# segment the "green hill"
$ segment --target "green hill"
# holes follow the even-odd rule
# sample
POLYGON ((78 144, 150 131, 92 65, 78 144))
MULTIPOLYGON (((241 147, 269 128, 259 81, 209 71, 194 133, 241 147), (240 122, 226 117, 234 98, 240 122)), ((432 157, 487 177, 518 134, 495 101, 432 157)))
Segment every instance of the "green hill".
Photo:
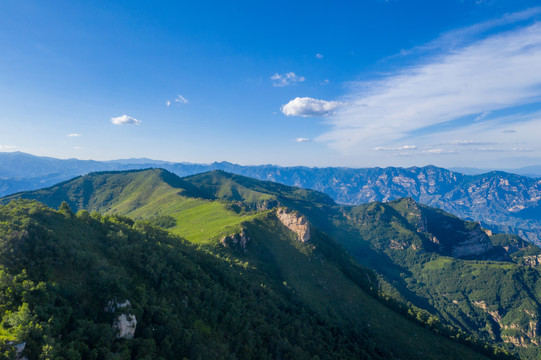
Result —
MULTIPOLYGON (((72 221, 88 220, 104 222, 127 222, 132 228, 121 229, 123 233, 149 231, 151 222, 198 245, 198 251, 176 239, 196 254, 223 267, 213 272, 217 278, 229 276, 228 290, 237 293, 240 286, 247 291, 246 296, 261 288, 283 297, 275 301, 293 301, 315 321, 333 334, 328 342, 339 341, 342 345, 335 345, 333 358, 355 358, 364 356, 408 359, 483 358, 472 350, 442 336, 435 335, 429 328, 462 341, 470 335, 456 333, 420 309, 425 309, 442 316, 420 294, 410 287, 400 272, 408 267, 400 259, 415 259, 416 254, 409 252, 395 258, 386 253, 387 245, 396 241, 386 228, 392 226, 412 244, 418 241, 420 247, 424 240, 405 217, 396 227, 392 222, 392 216, 400 217, 398 211, 380 216, 374 231, 359 225, 356 217, 363 208, 339 207, 321 193, 247 178, 220 172, 213 172, 181 179, 164 170, 153 169, 143 171, 95 173, 34 192, 21 193, 1 200, 6 203, 17 197, 35 199, 56 208, 65 200, 73 210, 88 210, 111 215, 102 217, 81 212, 77 218, 66 216, 72 221), (395 302, 376 296, 379 286, 386 292, 415 305, 417 309, 404 307, 395 302), (378 274, 359 266, 336 241, 342 243, 358 261, 371 266, 378 274), (129 220, 120 220, 111 214, 119 214, 146 221, 144 230, 141 220, 132 225, 129 220), (366 236, 365 231, 375 232, 373 237, 366 236), (350 352, 342 354, 343 345, 350 352), (344 336, 340 341, 334 334, 344 336)), ((222 353, 242 357, 233 344, 238 340, 225 336, 208 324, 209 319, 201 319, 202 323, 195 320, 190 325, 223 340, 222 353)), ((107 263, 125 255, 134 257, 134 261, 145 263, 137 254, 140 246, 118 255, 113 248, 99 262, 107 263)), ((160 249, 176 249, 175 237, 170 240, 154 239, 160 249)), ((64 231, 66 239, 72 238, 62 225, 44 232, 52 234, 64 231)), ((31 281, 62 283, 62 278, 36 278, 31 281)), ((492 350, 470 339, 471 346, 492 354, 492 350)), ((312 330, 302 334, 286 326, 288 330, 304 339, 310 339, 312 330)), ((277 329, 267 332, 268 336, 289 339, 277 329)), ((130 296, 133 289, 116 298, 136 303, 130 296)), ((298 345, 307 358, 314 356, 310 349, 298 345)), ((78 229, 75 239, 87 233, 94 239, 88 229, 78 229)), ((375 217, 381 207, 387 209, 388 205, 373 203, 375 217)), ((213 315, 212 324, 219 323, 224 315, 213 315)), ((271 307, 290 312, 281 305, 266 303, 271 307)), ((86 273, 82 269, 71 269, 66 273, 86 273)), ((325 359, 327 353, 321 349, 317 356, 325 359)), ((246 316, 246 310, 239 310, 235 316, 246 316)), ((142 274, 136 281, 144 284, 146 280, 142 274)), ((266 350, 270 355, 261 357, 275 358, 271 350, 266 350)), ((171 256, 161 252, 161 257, 168 260, 171 256)), ((301 318, 297 326, 307 326, 301 318)), ((302 356, 287 355, 283 358, 298 358, 302 356)), ((118 269, 128 275, 131 269, 118 269)), ((11 203, 11 207, 18 207, 22 203, 11 203)), ((398 253, 407 247, 392 249, 398 253)), ((202 296, 199 300, 203 305, 206 298, 202 296)), ((257 341, 254 346, 266 346, 257 341)), ((35 274, 49 274, 40 270, 35 274)), ((134 341, 141 334, 136 331, 134 341)), ((74 245, 65 244, 66 250, 74 245)), ((154 289, 155 293, 160 296, 160 290, 154 289)), ((174 291, 169 296, 176 299, 174 291)), ((29 268, 37 265, 29 263, 29 268)))
POLYGON ((108 214, 122 214, 137 219, 154 219, 157 223, 167 221, 170 225, 168 230, 193 242, 208 242, 239 231, 241 223, 251 219, 250 215, 238 214, 223 203, 209 200, 207 192, 194 187, 193 185, 162 169, 151 169, 120 172, 107 172, 93 173, 41 190, 19 193, 3 199, 1 203, 6 203, 15 198, 35 199, 57 209, 64 200, 74 211, 83 210, 108 214))
POLYGON ((81 212, 76 216, 68 210, 55 211, 36 202, 15 201, 0 208, 0 237, 2 241, 0 252, 0 338, 1 358, 15 358, 15 347, 23 343, 23 355, 31 359, 235 359, 271 359, 356 358, 379 359, 394 356, 375 341, 376 336, 366 329, 330 321, 309 308, 295 292, 250 266, 228 262, 196 249, 188 243, 146 223, 133 221, 127 218, 81 212), (123 317, 128 326, 136 321, 134 332, 123 336, 119 329, 123 317))

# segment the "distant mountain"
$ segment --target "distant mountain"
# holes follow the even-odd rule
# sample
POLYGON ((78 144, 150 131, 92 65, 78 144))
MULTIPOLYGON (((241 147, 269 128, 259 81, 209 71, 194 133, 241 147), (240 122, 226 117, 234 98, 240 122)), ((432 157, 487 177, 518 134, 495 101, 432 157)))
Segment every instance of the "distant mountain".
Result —
POLYGON ((457 167, 449 168, 449 170, 462 173, 468 175, 475 175, 482 174, 493 171, 501 171, 534 178, 541 178, 541 166, 529 166, 525 167, 511 169, 500 168, 492 169, 483 169, 468 167, 457 167))
POLYGON ((536 209, 541 198, 541 180, 498 171, 475 175, 466 175, 433 166, 405 168, 368 168, 362 169, 334 168, 283 167, 271 165, 242 166, 226 162, 217 162, 210 164, 197 164, 158 162, 151 160, 124 160, 104 162, 44 158, 22 153, 0 153, 0 196, 20 191, 31 190, 52 185, 58 182, 93 171, 137 169, 155 167, 165 168, 179 176, 186 176, 213 170, 221 170, 262 180, 267 180, 324 192, 341 204, 361 204, 373 201, 388 201, 404 197, 411 197, 417 202, 442 209, 462 218, 481 222, 483 226, 496 231, 513 233, 537 244, 541 244, 541 220, 536 209))
POLYGON ((24 344, 22 355, 30 358, 111 358, 115 357, 176 359, 181 358, 387 359, 468 359, 507 358, 502 352, 490 348, 463 333, 457 333, 429 319, 426 312, 402 306, 388 307, 393 304, 376 294, 378 287, 374 272, 359 265, 324 231, 333 215, 346 222, 338 206, 324 193, 261 181, 219 171, 183 178, 160 168, 140 171, 92 173, 48 188, 2 199, 0 209, 0 279, 0 313, 2 320, 1 347, 15 357, 17 348, 24 344), (35 199, 60 208, 57 212, 36 202, 17 198, 35 199), (469 347, 452 340, 450 336, 467 343, 469 347), (183 235, 187 242, 171 234, 183 235), (168 233, 150 224, 167 229, 168 233))

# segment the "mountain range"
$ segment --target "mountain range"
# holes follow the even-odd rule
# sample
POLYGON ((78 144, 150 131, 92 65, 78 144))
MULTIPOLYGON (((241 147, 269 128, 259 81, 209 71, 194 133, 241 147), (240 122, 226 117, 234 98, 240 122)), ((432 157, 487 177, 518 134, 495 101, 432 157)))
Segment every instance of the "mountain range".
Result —
MULTIPOLYGON (((254 271, 275 284, 281 284, 298 296, 301 303, 320 317, 326 326, 353 324, 369 331, 369 338, 380 355, 383 348, 401 349, 382 356, 409 358, 427 357, 444 358, 447 350, 427 350, 434 344, 428 335, 406 325, 412 320, 435 332, 466 343, 473 349, 495 357, 493 350, 487 350, 480 341, 501 347, 526 359, 539 358, 541 304, 540 249, 516 236, 492 232, 476 222, 465 221, 441 210, 422 205, 409 197, 396 200, 358 205, 338 205, 325 193, 216 171, 181 178, 166 170, 150 169, 129 171, 92 173, 44 189, 19 193, 0 200, 4 205, 18 199, 31 199, 68 212, 78 211, 78 218, 88 217, 88 211, 111 216, 124 216, 161 227, 205 251, 254 271), (387 311, 410 319, 401 320, 387 311)), ((471 353, 460 358, 475 358, 471 353)))
MULTIPOLYGON (((1 199, 0 214, 0 319, 0 344, 4 358, 107 358, 176 359, 180 358, 225 359, 337 359, 361 358, 368 359, 456 359, 510 358, 505 351, 488 346, 471 334, 446 325, 426 311, 383 296, 385 284, 395 288, 385 274, 380 275, 355 261, 337 241, 357 231, 346 227, 354 208, 337 206, 330 197, 322 193, 217 171, 181 178, 165 170, 152 169, 93 173, 40 190, 22 193, 1 199)), ((494 254, 505 257, 515 250, 499 250, 494 254)), ((515 348, 512 342, 500 343, 512 352, 515 348)), ((519 243, 521 250, 529 245, 519 243)))
MULTIPOLYGON (((541 179, 498 171, 474 175, 467 175, 433 166, 402 168, 395 167, 354 169, 350 168, 327 168, 283 167, 271 165, 243 166, 226 162, 202 164, 176 163, 146 159, 131 159, 100 162, 96 161, 71 159, 65 160, 42 157, 17 152, 13 153, 0 153, 0 196, 18 192, 46 187, 92 171, 124 170, 157 167, 166 169, 179 176, 186 176, 213 170, 221 170, 262 180, 267 180, 324 192, 340 204, 361 204, 373 201, 388 201, 404 197, 411 197, 417 202, 444 210, 461 218, 480 222, 483 227, 496 231, 512 233, 536 244, 541 244, 541 179)), ((534 169, 528 168, 527 173, 534 169)))

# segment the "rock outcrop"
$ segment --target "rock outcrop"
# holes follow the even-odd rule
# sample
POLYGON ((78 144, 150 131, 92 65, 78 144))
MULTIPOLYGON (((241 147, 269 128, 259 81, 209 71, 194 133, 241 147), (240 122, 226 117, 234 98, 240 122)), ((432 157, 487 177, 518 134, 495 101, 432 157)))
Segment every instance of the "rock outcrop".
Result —
POLYGON ((540 343, 536 340, 539 336, 539 323, 537 319, 537 315, 535 312, 524 309, 524 311, 530 318, 526 327, 520 325, 516 323, 504 324, 505 321, 503 316, 496 310, 490 310, 489 307, 485 301, 475 301, 471 303, 480 308, 489 314, 502 332, 501 337, 504 342, 511 343, 518 347, 528 347, 533 345, 537 346, 540 343), (506 334, 504 330, 514 330, 513 335, 506 334))
POLYGON ((121 314, 113 321, 113 326, 118 332, 117 337, 124 339, 133 339, 137 325, 137 321, 135 315, 131 314, 121 314))
POLYGON ((541 255, 530 255, 528 256, 524 256, 523 259, 525 265, 532 267, 537 267, 540 263, 541 265, 541 255))
POLYGON ((18 343, 17 343, 14 341, 10 341, 6 344, 8 345, 12 347, 12 348, 15 352, 15 360, 28 360, 28 358, 27 357, 22 355, 22 354, 26 347, 26 342, 18 343))
POLYGON ((250 240, 250 239, 247 235, 244 229, 242 229, 240 233, 235 234, 226 236, 223 237, 220 241, 223 246, 232 248, 239 247, 242 251, 246 252, 247 250, 247 244, 250 240))
POLYGON ((114 320, 112 325, 117 331, 117 337, 123 339, 133 339, 135 332, 137 324, 137 320, 135 315, 130 313, 131 308, 131 304, 129 300, 125 300, 124 302, 119 302, 116 300, 110 300, 107 304, 104 310, 110 313, 121 312, 114 320))
POLYGON ((297 234, 298 240, 304 243, 310 240, 310 226, 308 221, 306 217, 296 212, 291 211, 285 208, 281 207, 276 210, 276 214, 278 218, 282 223, 285 226, 297 234))

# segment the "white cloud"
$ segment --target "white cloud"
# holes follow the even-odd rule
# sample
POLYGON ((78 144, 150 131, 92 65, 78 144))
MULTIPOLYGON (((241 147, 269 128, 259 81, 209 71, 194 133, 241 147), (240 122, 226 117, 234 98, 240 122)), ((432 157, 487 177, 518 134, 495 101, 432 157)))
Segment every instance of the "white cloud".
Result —
POLYGON ((310 142, 311 140, 312 139, 308 138, 300 137, 302 138, 298 138, 297 137, 296 142, 300 143, 303 142, 310 142))
POLYGON ((456 152, 455 150, 449 149, 434 148, 432 149, 426 149, 421 152, 423 152, 429 154, 451 154, 456 152))
POLYGON ((489 112, 484 112, 482 113, 476 117, 474 121, 480 121, 487 117, 489 114, 489 112))
POLYGON ((476 143, 472 140, 455 140, 450 143, 450 144, 455 145, 472 145, 476 143))
POLYGON ((306 79, 302 76, 298 76, 293 72, 288 72, 290 73, 279 74, 277 73, 270 77, 271 80, 273 80, 273 86, 278 87, 282 87, 296 84, 298 82, 302 82, 306 79))
POLYGON ((487 145, 491 145, 495 143, 489 142, 478 141, 470 140, 454 140, 447 144, 453 145, 464 146, 470 146, 487 145))
POLYGON ((319 84, 323 85, 327 85, 331 82, 327 79, 326 79, 319 84))
POLYGON ((186 99, 186 98, 179 94, 178 94, 176 98, 173 100, 177 103, 182 104, 186 104, 190 102, 186 99))
POLYGON ((395 147, 376 147, 372 150, 379 151, 397 151, 412 150, 416 150, 417 148, 417 146, 413 145, 403 145, 405 146, 395 147))
POLYGON ((318 59, 322 59, 324 56, 322 54, 318 53, 314 56, 318 59))
POLYGON ((308 97, 297 97, 281 107, 281 111, 287 116, 300 116, 304 117, 323 116, 328 116, 332 114, 334 110, 343 104, 337 101, 328 101, 316 99, 308 97))
POLYGON ((83 135, 76 133, 71 133, 66 136, 68 137, 80 137, 83 135))
MULTIPOLYGON (((414 66, 402 70, 379 80, 353 83, 345 102, 328 121, 332 129, 317 139, 328 142, 334 147, 346 152, 375 143, 396 143, 402 139, 414 138, 423 134, 434 138, 433 134, 444 134, 453 129, 463 129, 471 127, 473 123, 498 123, 499 132, 505 131, 501 125, 502 118, 497 118, 497 112, 502 110, 520 112, 517 108, 538 102, 541 97, 541 22, 501 33, 490 35, 460 48, 440 49, 441 53, 414 66), (472 121, 463 121, 470 116, 472 121)), ((527 114, 520 120, 531 122, 533 115, 527 114)), ((458 132, 460 136, 469 135, 465 132, 458 132)), ((509 128, 509 123, 504 127, 509 128)))
POLYGON ((111 118, 111 122, 116 125, 138 125, 142 123, 141 121, 127 115, 124 115, 120 116, 111 118))
POLYGON ((7 152, 11 151, 15 151, 17 148, 16 146, 8 145, 0 145, 0 151, 4 151, 7 152))
POLYGON ((185 97, 179 94, 178 93, 177 97, 172 100, 167 100, 166 102, 166 106, 169 107, 174 103, 183 104, 188 104, 189 102, 185 97))

